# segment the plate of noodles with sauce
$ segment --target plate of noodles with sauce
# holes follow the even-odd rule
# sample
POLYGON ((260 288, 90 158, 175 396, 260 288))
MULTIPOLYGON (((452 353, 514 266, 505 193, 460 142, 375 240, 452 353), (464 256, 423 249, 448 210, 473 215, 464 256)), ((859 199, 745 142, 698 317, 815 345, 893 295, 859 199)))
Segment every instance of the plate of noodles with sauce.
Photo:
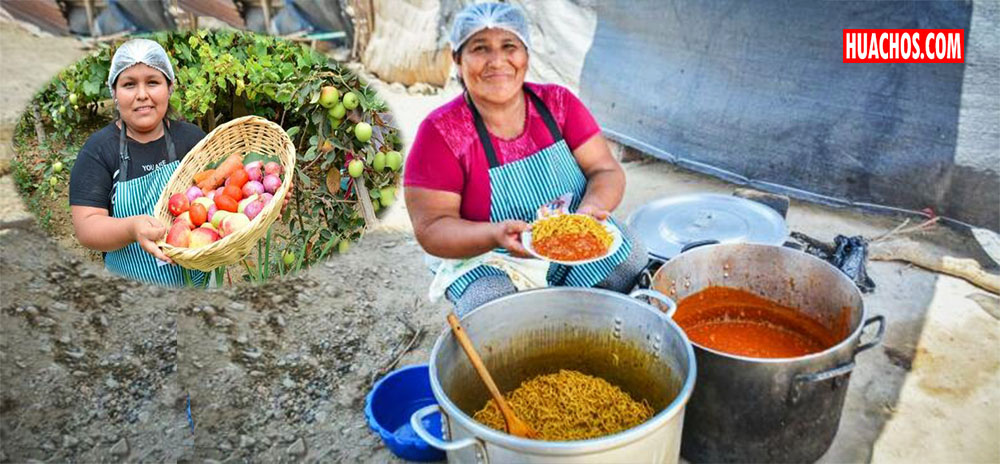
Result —
POLYGON ((559 214, 536 220, 530 229, 521 234, 522 243, 529 252, 537 258, 564 265, 580 265, 604 259, 617 251, 623 241, 621 231, 608 221, 599 221, 588 215, 580 214, 559 214))

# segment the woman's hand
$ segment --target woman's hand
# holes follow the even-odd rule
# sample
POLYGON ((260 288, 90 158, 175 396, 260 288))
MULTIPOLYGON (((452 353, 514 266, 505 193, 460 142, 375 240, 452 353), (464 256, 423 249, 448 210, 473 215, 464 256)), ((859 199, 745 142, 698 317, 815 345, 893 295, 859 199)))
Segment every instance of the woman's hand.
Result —
POLYGON ((172 265, 172 260, 164 254, 155 241, 161 240, 167 232, 167 228, 155 218, 147 215, 137 216, 132 218, 131 227, 132 236, 142 249, 154 257, 167 263, 172 265))
POLYGON ((599 207, 589 204, 584 204, 579 207, 576 212, 579 214, 588 215, 600 221, 606 220, 610 214, 610 212, 599 207))
POLYGON ((523 258, 534 258, 524 247, 520 239, 521 233, 529 228, 529 224, 523 221, 513 220, 509 220, 494 224, 494 238, 498 246, 508 250, 512 256, 523 258))

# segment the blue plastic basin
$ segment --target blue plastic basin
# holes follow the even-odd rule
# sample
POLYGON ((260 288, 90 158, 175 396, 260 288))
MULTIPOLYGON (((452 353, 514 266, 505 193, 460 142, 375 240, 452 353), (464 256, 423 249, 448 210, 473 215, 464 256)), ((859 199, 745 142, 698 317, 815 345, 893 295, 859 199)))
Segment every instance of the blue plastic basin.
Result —
MULTIPOLYGON (((411 461, 426 462, 445 460, 445 452, 433 447, 418 437, 409 424, 411 415, 421 408, 436 403, 431 389, 428 369, 428 365, 414 365, 395 370, 378 381, 366 398, 365 414, 370 428, 380 436, 387 447, 399 458, 411 461)), ((441 415, 437 413, 424 418, 423 426, 436 437, 442 438, 441 415)))

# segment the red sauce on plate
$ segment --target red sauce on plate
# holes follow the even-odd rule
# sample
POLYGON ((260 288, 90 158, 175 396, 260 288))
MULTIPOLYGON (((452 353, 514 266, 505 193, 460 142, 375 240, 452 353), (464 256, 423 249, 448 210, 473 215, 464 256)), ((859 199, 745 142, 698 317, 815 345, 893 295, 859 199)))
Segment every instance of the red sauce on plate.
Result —
POLYGON ((532 246, 536 252, 548 258, 560 261, 579 261, 601 256, 607 252, 607 248, 594 235, 587 233, 578 234, 563 234, 553 235, 542 240, 532 242, 532 246))
POLYGON ((793 308, 786 307, 743 290, 721 287, 709 287, 682 300, 674 319, 695 344, 718 351, 741 356, 760 358, 787 358, 803 356, 828 349, 846 337, 846 319, 850 311, 846 308, 836 326, 843 328, 835 333, 822 324, 793 308))

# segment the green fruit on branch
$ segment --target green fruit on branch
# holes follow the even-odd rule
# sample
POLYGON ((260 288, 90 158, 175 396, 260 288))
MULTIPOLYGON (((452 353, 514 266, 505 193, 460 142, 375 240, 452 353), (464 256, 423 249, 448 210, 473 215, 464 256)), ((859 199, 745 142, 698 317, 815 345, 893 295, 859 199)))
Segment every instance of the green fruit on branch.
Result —
POLYGON ((335 129, 341 125, 342 121, 341 119, 330 119, 331 127, 333 129, 335 129))
POLYGON ((338 252, 342 254, 348 252, 350 243, 346 240, 341 240, 338 244, 338 252))
POLYGON ((52 166, 52 171, 57 174, 62 172, 63 168, 63 166, 62 162, 58 161, 56 161, 52 166))
POLYGON ((66 113, 67 109, 67 107, 65 106, 61 106, 58 111, 61 115, 62 114, 66 113))
POLYGON ((401 168, 402 164, 402 157, 400 152, 396 151, 391 151, 386 154, 386 165, 393 171, 397 171, 401 168))
POLYGON ((382 172, 386 165, 386 154, 382 152, 379 152, 374 155, 373 164, 372 162, 373 167, 376 172, 382 172))
POLYGON ((50 186, 55 187, 58 183, 58 178, 54 177, 50 177, 49 180, 49 182, 50 186))
POLYGON ((369 141, 372 134, 372 128, 368 123, 360 122, 355 126, 354 131, 355 135, 358 141, 365 143, 369 141))
POLYGON ((378 199, 372 199, 371 203, 372 203, 373 209, 376 213, 377 212, 382 208, 378 199))
POLYGON ((296 258, 294 253, 290 252, 285 252, 282 257, 283 262, 286 266, 290 266, 294 263, 295 259, 296 258))
POLYGON ((354 159, 349 163, 348 167, 348 171, 351 177, 358 178, 363 174, 364 164, 360 159, 354 159))
POLYGON ((343 97, 342 103, 347 110, 352 110, 356 108, 359 103, 359 99, 357 95, 353 92, 347 92, 343 97))
POLYGON ((328 113, 328 117, 333 120, 339 120, 343 119, 346 114, 346 109, 343 103, 337 103, 336 105, 329 109, 328 113))
POLYGON ((380 200, 383 206, 388 207, 392 206, 395 201, 395 187, 385 187, 380 190, 380 200))
POLYGON ((69 100, 70 104, 76 105, 78 101, 78 97, 75 93, 71 93, 69 96, 69 100))
POLYGON ((336 87, 330 86, 324 86, 321 90, 321 94, 319 100, 320 105, 326 108, 330 108, 334 107, 337 103, 340 96, 338 91, 336 87))

